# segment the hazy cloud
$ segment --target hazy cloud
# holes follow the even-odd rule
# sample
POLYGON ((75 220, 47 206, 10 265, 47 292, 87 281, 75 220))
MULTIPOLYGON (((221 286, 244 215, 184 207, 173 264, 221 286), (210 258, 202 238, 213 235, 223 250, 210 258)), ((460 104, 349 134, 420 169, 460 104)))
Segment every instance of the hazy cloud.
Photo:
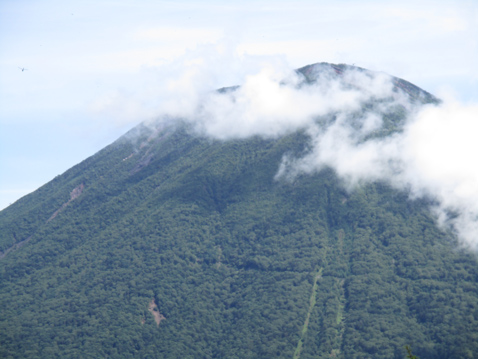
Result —
MULTIPOLYGON (((277 137, 293 131, 312 127, 315 123, 317 118, 333 113, 353 113, 359 111, 364 103, 373 98, 377 100, 392 97, 399 98, 392 90, 392 86, 389 75, 355 71, 346 71, 340 79, 330 73, 331 69, 321 67, 320 73, 313 76, 319 76, 320 80, 312 84, 304 84, 304 77, 282 64, 266 66, 257 73, 247 76, 243 85, 233 91, 228 91, 224 93, 210 93, 205 96, 191 120, 199 131, 219 139, 242 138, 258 135, 265 137, 277 137)), ((374 128, 379 120, 376 116, 370 116, 365 124, 366 128, 374 128)))
POLYGON ((478 141, 474 138, 478 128, 478 106, 460 104, 452 100, 444 100, 441 104, 416 107, 403 92, 394 89, 391 77, 385 74, 350 69, 339 76, 322 66, 315 67, 317 82, 305 85, 304 77, 280 62, 261 67, 246 76, 240 87, 219 92, 197 86, 197 80, 203 80, 199 67, 193 67, 167 85, 172 94, 183 94, 166 103, 164 117, 176 117, 191 124, 199 134, 222 140, 259 136, 273 138, 302 129, 310 136, 309 152, 301 158, 284 157, 277 174, 277 178, 318 171, 327 166, 333 168, 351 190, 360 183, 378 180, 387 181, 396 188, 409 190, 412 197, 429 196, 439 203, 432 209, 441 223, 453 226, 466 244, 476 248, 478 244, 478 170, 473 161, 478 149, 478 141), (374 135, 385 130, 383 114, 394 110, 398 106, 408 114, 401 125, 402 129, 385 137, 374 135), (365 106, 373 100, 374 106, 365 106), (453 211, 453 219, 447 215, 453 211))
POLYGON ((473 137, 476 132, 477 106, 467 106, 448 99, 438 106, 430 105, 418 109, 404 93, 395 90, 390 75, 350 69, 338 76, 330 69, 318 66, 308 74, 319 79, 314 83, 304 84, 304 77, 291 68, 282 57, 250 56, 240 52, 235 44, 226 42, 216 45, 202 45, 166 66, 144 67, 135 79, 136 86, 99 97, 92 108, 121 122, 158 118, 170 119, 175 118, 190 123, 198 134, 222 140, 259 136, 273 138, 302 129, 310 136, 309 153, 301 158, 284 158, 278 170, 278 177, 318 171, 326 166, 332 167, 351 189, 363 182, 379 180, 387 181, 397 188, 410 190, 411 196, 431 196, 438 204, 433 210, 440 222, 452 225, 467 244, 478 247, 478 172, 473 165, 473 157, 478 149, 473 137), (398 106, 408 113, 401 130, 383 138, 374 134, 385 131, 383 114, 394 110, 398 106), (237 88, 219 92, 217 88, 238 84, 237 88), (363 109, 373 99, 374 106, 363 109), (453 219, 447 215, 451 210, 454 214, 453 219))
POLYGON ((327 126, 312 125, 308 130, 311 140, 312 150, 302 158, 284 158, 277 176, 293 176, 299 173, 309 173, 320 170, 325 166, 332 167, 351 189, 359 183, 377 180, 387 181, 396 188, 409 190, 413 197, 429 196, 437 202, 433 210, 441 224, 449 224, 455 229, 466 244, 474 248, 478 248, 478 169, 474 164, 478 146, 476 135, 478 128, 478 105, 463 105, 451 100, 446 100, 440 105, 429 105, 411 112, 404 126, 403 131, 384 138, 375 138, 363 141, 364 135, 380 125, 380 118, 375 114, 367 114, 358 120, 364 124, 358 132, 346 119, 346 115, 339 115, 335 121, 327 126))

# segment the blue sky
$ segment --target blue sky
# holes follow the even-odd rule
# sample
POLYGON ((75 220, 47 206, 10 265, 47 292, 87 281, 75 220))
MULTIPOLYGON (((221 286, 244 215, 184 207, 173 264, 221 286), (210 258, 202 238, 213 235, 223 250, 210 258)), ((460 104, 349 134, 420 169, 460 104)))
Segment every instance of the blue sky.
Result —
POLYGON ((2 0, 0 4, 0 209, 42 185, 112 142, 136 124, 152 118, 173 102, 177 103, 197 92, 241 83, 248 74, 257 72, 265 63, 278 63, 294 68, 317 62, 348 63, 401 77, 437 95, 453 96, 462 103, 478 104, 478 3, 474 1, 255 1, 104 1, 2 0))

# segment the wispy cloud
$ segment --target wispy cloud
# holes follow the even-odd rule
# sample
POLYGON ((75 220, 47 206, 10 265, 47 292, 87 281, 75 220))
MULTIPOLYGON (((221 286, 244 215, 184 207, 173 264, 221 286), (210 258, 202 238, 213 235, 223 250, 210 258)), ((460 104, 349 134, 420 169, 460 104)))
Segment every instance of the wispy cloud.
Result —
POLYGON ((401 131, 385 137, 371 137, 367 140, 367 134, 381 127, 380 117, 373 113, 365 113, 359 118, 353 118, 363 125, 358 129, 347 118, 346 112, 336 115, 335 121, 325 125, 316 123, 308 128, 311 146, 310 152, 302 158, 284 158, 278 173, 278 177, 318 171, 327 166, 333 168, 351 189, 361 183, 379 180, 388 182, 397 189, 409 191, 411 197, 430 197, 437 203, 432 209, 440 223, 452 226, 466 245, 478 249, 478 171, 474 164, 478 146, 476 139, 478 127, 478 106, 461 104, 448 98, 439 105, 428 105, 421 108, 412 108, 401 131))
POLYGON ((199 106, 197 113, 193 116, 196 127, 203 132, 214 137, 223 139, 236 138, 243 138, 256 135, 267 137, 276 137, 300 129, 309 128, 315 124, 315 118, 337 112, 352 113, 361 109, 361 105, 372 98, 380 99, 385 97, 394 96, 389 76, 382 74, 371 75, 366 73, 356 72, 346 72, 340 81, 326 70, 321 76, 321 80, 313 84, 303 85, 304 77, 284 66, 268 66, 257 73, 246 77, 244 84, 236 90, 225 94, 213 93, 208 95, 199 106))
POLYGON ((292 177, 300 173, 311 173, 327 167, 333 168, 350 189, 370 181, 387 181, 397 189, 409 191, 411 197, 429 196, 438 204, 432 209, 440 223, 451 225, 467 245, 478 249, 478 171, 473 164, 478 145, 474 137, 478 129, 478 106, 461 104, 445 97, 443 103, 421 106, 396 87, 392 77, 386 74, 359 70, 350 67, 337 76, 332 68, 322 65, 308 69, 318 81, 304 84, 304 76, 296 72, 282 61, 272 63, 263 62, 247 75, 243 76, 243 82, 240 87, 220 92, 212 91, 204 79, 212 74, 201 74, 202 65, 200 61, 166 85, 172 95, 157 114, 159 118, 176 118, 191 124, 198 134, 222 140, 260 136, 272 139, 299 130, 305 130, 309 137, 309 152, 300 158, 284 157, 277 174, 277 178, 292 177), (395 131, 390 131, 390 121, 383 117, 394 113, 395 110, 406 114, 396 126, 395 131), (453 218, 447 215, 453 211, 453 218))

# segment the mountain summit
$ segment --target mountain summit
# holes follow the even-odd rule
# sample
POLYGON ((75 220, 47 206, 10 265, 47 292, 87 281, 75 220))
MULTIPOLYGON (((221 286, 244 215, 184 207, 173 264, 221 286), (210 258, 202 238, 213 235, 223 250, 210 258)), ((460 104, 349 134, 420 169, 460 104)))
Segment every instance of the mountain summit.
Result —
MULTIPOLYGON (((346 124, 358 145, 402 132, 406 114, 422 104, 439 102, 432 95, 401 79, 383 80, 368 70, 324 63, 303 67, 296 72, 299 80, 284 79, 276 88, 305 89, 307 96, 319 96, 327 88, 340 88, 341 97, 328 96, 327 112, 311 106, 315 117, 280 123, 280 131, 266 126, 257 131, 243 129, 255 118, 250 111, 237 129, 230 124, 227 136, 216 136, 223 113, 206 107, 199 121, 145 123, 138 126, 112 144, 0 212, 0 357, 5 358, 76 358, 81 357, 150 358, 405 358, 407 344, 419 358, 478 358, 478 265, 476 256, 460 248, 453 233, 437 224, 429 209, 433 201, 427 197, 411 199, 408 192, 380 179, 373 181, 350 181, 325 160, 311 169, 309 160, 324 148, 326 130, 338 123, 346 124), (343 115, 339 104, 347 105, 347 115, 343 115), (365 86, 380 83, 380 91, 365 86)), ((217 91, 213 100, 227 108, 241 102, 248 86, 217 91)), ((296 105, 303 98, 295 96, 296 105)))

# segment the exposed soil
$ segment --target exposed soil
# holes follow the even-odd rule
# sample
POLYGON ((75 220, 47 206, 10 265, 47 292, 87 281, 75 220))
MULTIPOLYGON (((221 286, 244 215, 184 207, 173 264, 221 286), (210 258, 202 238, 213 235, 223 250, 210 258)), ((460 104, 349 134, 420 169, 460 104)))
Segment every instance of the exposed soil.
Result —
POLYGON ((159 311, 154 299, 153 298, 149 304, 148 308, 148 312, 149 310, 151 312, 157 325, 158 327, 161 321, 166 319, 159 311))

